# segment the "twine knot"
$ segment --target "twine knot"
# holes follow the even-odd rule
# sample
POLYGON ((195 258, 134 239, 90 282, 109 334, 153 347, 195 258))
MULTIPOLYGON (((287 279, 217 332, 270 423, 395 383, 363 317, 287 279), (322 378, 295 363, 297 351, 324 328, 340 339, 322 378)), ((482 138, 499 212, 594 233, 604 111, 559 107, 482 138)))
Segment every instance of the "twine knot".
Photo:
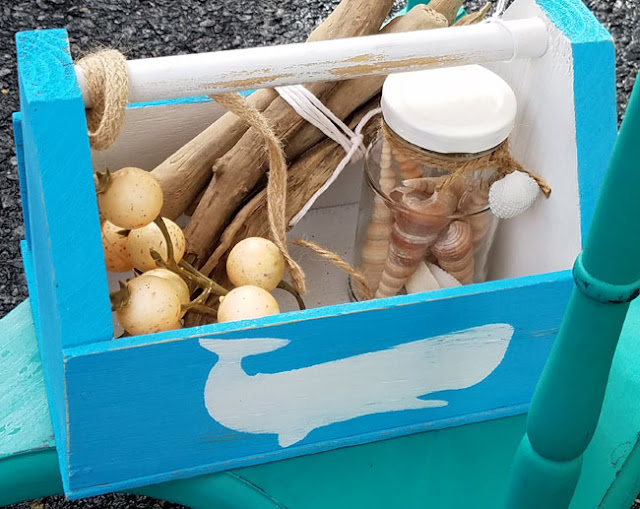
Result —
POLYGON ((77 65, 82 69, 88 92, 93 106, 86 111, 86 115, 90 145, 94 150, 105 150, 115 142, 124 124, 129 87, 129 83, 125 57, 118 50, 102 50, 87 56, 78 61, 77 65))
POLYGON ((275 87, 278 93, 294 110, 299 115, 317 128, 329 138, 333 140, 343 148, 345 155, 329 178, 312 196, 307 202, 289 222, 290 227, 295 226, 307 213, 316 201, 335 181, 349 163, 354 162, 362 158, 366 152, 362 131, 369 121, 381 112, 380 108, 373 109, 364 116, 353 130, 318 99, 315 95, 302 85, 293 85, 284 87, 275 87))
POLYGON ((512 172, 519 171, 527 174, 535 181, 546 198, 551 195, 551 187, 542 177, 527 169, 510 154, 508 139, 492 150, 487 152, 480 156, 467 159, 449 158, 444 158, 435 153, 420 148, 403 139, 390 129, 388 125, 382 120, 382 129, 384 137, 391 147, 393 152, 415 161, 423 166, 434 168, 449 172, 449 176, 444 177, 438 187, 439 189, 449 186, 454 181, 469 172, 478 171, 495 171, 494 180, 497 180, 512 172))

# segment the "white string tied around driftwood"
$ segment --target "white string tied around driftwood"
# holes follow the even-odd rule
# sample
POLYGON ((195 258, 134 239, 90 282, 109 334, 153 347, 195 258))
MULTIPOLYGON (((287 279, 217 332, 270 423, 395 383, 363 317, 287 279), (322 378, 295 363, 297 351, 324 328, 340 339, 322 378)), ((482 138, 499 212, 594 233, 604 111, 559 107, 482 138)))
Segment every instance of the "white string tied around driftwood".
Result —
POLYGON ((314 95, 305 87, 301 85, 293 85, 284 87, 275 87, 278 93, 300 116, 316 127, 328 137, 332 139, 344 149, 346 154, 327 181, 318 189, 294 217, 289 222, 290 227, 295 226, 309 210, 315 202, 335 181, 349 163, 359 160, 365 155, 364 139, 362 131, 368 122, 382 110, 378 108, 370 111, 362 118, 353 131, 314 95))

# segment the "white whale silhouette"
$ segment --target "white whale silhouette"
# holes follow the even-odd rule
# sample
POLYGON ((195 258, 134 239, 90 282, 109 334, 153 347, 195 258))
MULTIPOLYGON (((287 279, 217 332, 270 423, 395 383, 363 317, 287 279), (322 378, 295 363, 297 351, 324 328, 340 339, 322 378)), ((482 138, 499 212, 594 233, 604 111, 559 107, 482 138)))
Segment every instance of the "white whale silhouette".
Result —
POLYGON ((489 324, 482 326, 402 344, 388 349, 353 356, 311 366, 272 374, 247 375, 240 364, 244 357, 277 350, 288 344, 289 340, 274 338, 235 339, 218 340, 200 339, 200 345, 218 355, 219 359, 210 372, 204 391, 205 406, 213 419, 229 429, 253 434, 276 433, 280 447, 287 447, 300 441, 316 428, 370 414, 446 406, 448 401, 418 399, 422 396, 438 391, 469 388, 485 379, 502 361, 514 330, 510 324, 489 324))

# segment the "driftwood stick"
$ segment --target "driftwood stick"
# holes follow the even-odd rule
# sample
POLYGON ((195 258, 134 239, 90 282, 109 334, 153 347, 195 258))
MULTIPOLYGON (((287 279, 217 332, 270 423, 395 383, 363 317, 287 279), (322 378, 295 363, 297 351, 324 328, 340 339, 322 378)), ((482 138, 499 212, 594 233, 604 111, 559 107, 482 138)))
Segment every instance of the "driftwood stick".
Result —
MULTIPOLYGON (((209 257, 216 241, 236 211, 263 176, 267 168, 267 161, 264 143, 258 133, 251 128, 234 147, 214 164, 215 175, 206 190, 185 231, 190 259, 195 264, 201 263, 209 257)), ((294 159, 324 136, 314 127, 310 126, 279 97, 263 113, 272 124, 277 135, 282 140, 288 159, 294 159)), ((340 118, 344 119, 359 106, 378 93, 384 80, 381 76, 351 80, 339 84, 315 83, 307 87, 340 118)), ((447 23, 443 16, 424 6, 417 6, 410 14, 391 23, 385 31, 404 31, 426 28, 445 27, 447 23)))
MULTIPOLYGON (((287 222, 294 217, 309 199, 327 180, 345 154, 343 148, 331 140, 327 139, 317 144, 306 152, 290 166, 287 183, 288 196, 286 211, 287 222)), ((253 236, 268 237, 269 231, 266 190, 263 190, 245 205, 236 215, 233 221, 226 229, 217 248, 201 269, 202 274, 209 274, 221 284, 229 286, 226 274, 226 262, 230 249, 242 239, 253 236)), ((376 97, 354 114, 348 125, 353 129, 367 112, 379 106, 379 97, 376 97)), ((200 325, 207 322, 207 318, 196 313, 188 313, 185 317, 185 327, 200 325)), ((365 144, 369 144, 379 123, 374 117, 363 131, 365 144)), ((216 298, 210 297, 209 306, 213 304, 216 298)))
POLYGON ((487 2, 482 8, 475 12, 466 15, 460 18, 455 24, 455 26, 462 26, 474 24, 479 22, 483 20, 488 12, 492 6, 492 2, 487 2))
MULTIPOLYGON (((291 165, 288 173, 286 215, 288 222, 294 217, 313 195, 329 178, 345 154, 344 149, 334 141, 327 139, 317 144, 302 155, 291 165)), ((225 230, 216 249, 201 269, 204 274, 210 274, 230 249, 242 239, 253 236, 267 236, 269 231, 267 216, 267 209, 266 190, 263 190, 247 203, 238 213, 230 224, 225 230)), ((353 129, 364 115, 379 105, 379 98, 376 97, 359 110, 348 123, 349 127, 353 129)), ((379 124, 374 117, 367 125, 363 132, 365 145, 369 144, 379 124)))
MULTIPOLYGON (((164 199, 161 216, 175 219, 181 215, 204 188, 211 178, 211 167, 215 160, 231 149, 247 130, 248 126, 238 116, 228 112, 152 170, 152 174, 158 181, 163 189, 164 199)), ((252 105, 261 112, 277 97, 277 93, 271 89, 262 89, 251 95, 249 99, 252 105)))
MULTIPOLYGON (((386 76, 372 76, 342 81, 324 104, 337 116, 342 119, 346 118, 358 108, 380 92, 386 76)), ((380 33, 396 33, 435 28, 442 28, 447 26, 446 18, 442 14, 438 13, 425 4, 419 4, 405 15, 395 18, 382 29, 380 33)), ((324 138, 324 134, 311 124, 305 123, 297 135, 285 147, 285 153, 289 160, 293 160, 316 143, 324 138)))
POLYGON ((463 3, 463 0, 430 0, 429 7, 442 14, 446 17, 449 25, 453 24, 463 3))
MULTIPOLYGON (((247 125, 233 113, 226 113, 196 137, 165 160, 151 172, 163 188, 164 198, 162 216, 174 219, 183 213, 203 189, 211 179, 211 168, 215 161, 233 147, 248 129, 247 125)), ((383 22, 393 4, 393 0, 343 0, 336 8, 309 36, 308 41, 313 41, 353 37, 375 33, 383 22)), ((277 96, 276 92, 270 89, 263 89, 257 91, 249 97, 250 104, 262 113, 277 96)))
MULTIPOLYGON (((256 185, 265 174, 268 161, 268 155, 262 135, 255 129, 251 128, 243 136, 238 143, 215 163, 213 167, 214 175, 185 229, 185 236, 187 240, 187 257, 197 267, 210 254, 212 245, 233 216, 234 212, 243 204, 256 185)), ((305 121, 278 96, 263 113, 272 127, 276 136, 285 146, 305 121)), ((337 83, 315 83, 306 87, 323 102, 335 87, 337 83)))

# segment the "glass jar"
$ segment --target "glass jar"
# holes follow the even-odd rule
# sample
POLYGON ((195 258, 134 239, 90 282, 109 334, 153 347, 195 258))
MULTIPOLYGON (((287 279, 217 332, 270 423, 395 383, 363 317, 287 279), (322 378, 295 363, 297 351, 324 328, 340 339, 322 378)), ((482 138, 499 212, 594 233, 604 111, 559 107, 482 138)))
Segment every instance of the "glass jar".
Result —
MULTIPOLYGON (((486 281, 490 249, 498 221, 488 208, 489 189, 496 177, 496 169, 491 166, 489 156, 506 141, 515 120, 515 97, 506 83, 495 74, 479 66, 464 67, 393 75, 386 80, 382 98, 383 124, 367 151, 355 246, 357 267, 367 279, 370 291, 378 298, 486 281), (424 94, 441 94, 441 98, 433 95, 425 99, 424 94)), ((357 300, 367 294, 352 280, 352 293, 357 300)))

